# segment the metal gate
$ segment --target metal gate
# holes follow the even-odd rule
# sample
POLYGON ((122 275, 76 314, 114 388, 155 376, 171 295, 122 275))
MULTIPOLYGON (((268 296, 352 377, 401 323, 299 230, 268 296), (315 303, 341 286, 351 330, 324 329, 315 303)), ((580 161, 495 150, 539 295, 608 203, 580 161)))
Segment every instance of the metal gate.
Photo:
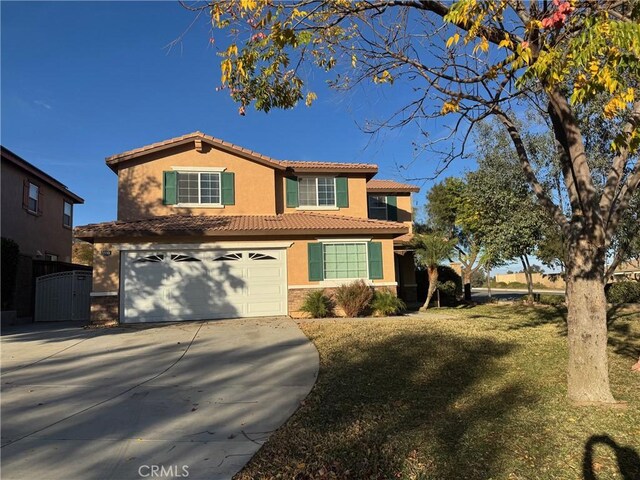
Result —
POLYGON ((90 313, 90 295, 92 283, 92 274, 85 271, 70 271, 46 275, 36 278, 35 322, 49 321, 88 321, 90 313))

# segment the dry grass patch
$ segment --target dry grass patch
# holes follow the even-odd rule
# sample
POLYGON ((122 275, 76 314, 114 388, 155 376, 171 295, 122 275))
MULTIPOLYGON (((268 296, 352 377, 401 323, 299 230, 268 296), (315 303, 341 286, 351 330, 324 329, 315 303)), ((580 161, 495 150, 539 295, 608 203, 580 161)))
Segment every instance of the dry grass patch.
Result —
POLYGON ((629 370, 640 352, 640 313, 620 313, 612 323, 611 378, 615 397, 629 402, 627 409, 576 408, 565 402, 565 328, 562 310, 553 307, 483 306, 464 309, 443 309, 417 317, 317 321, 301 322, 301 327, 318 348, 321 364, 317 385, 296 414, 269 440, 236 479, 271 478, 406 479, 583 479, 640 478, 640 376, 629 370))

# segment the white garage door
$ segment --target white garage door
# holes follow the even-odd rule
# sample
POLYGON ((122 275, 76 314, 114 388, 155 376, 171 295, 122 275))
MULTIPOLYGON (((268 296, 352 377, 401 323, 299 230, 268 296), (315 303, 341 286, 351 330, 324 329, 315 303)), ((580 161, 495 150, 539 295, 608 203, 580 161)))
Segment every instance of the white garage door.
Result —
POLYGON ((122 322, 127 323, 171 321, 280 315, 287 315, 286 254, 284 249, 245 249, 241 250, 210 250, 122 252, 122 322))

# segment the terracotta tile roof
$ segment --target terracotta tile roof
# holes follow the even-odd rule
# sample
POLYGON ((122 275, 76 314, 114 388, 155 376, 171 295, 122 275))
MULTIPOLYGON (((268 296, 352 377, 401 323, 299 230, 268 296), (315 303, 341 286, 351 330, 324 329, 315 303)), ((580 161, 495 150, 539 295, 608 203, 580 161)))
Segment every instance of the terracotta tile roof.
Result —
POLYGON ((414 185, 401 183, 391 180, 372 179, 367 182, 367 191, 372 192, 419 192, 420 188, 414 185))
POLYGON ((206 134, 197 131, 188 134, 158 142, 111 156, 106 158, 106 163, 113 171, 117 171, 117 165, 122 162, 136 158, 143 155, 180 145, 198 141, 206 143, 216 148, 243 156, 280 170, 290 169, 294 171, 307 172, 332 171, 347 171, 352 172, 375 173, 379 170, 375 164, 355 163, 323 162, 289 161, 281 161, 254 151, 206 134))
POLYGON ((254 151, 197 131, 188 134, 158 142, 118 154, 107 157, 106 160, 107 165, 115 171, 117 164, 146 154, 198 140, 202 141, 218 148, 240 154, 282 170, 286 168, 280 165, 278 161, 267 156, 254 151))
POLYGON ((364 173, 377 173, 378 169, 377 165, 373 164, 361 163, 329 162, 308 161, 279 161, 278 163, 286 168, 290 168, 298 172, 326 171, 339 170, 343 171, 345 170, 357 172, 361 171, 364 173))
POLYGON ((365 233, 405 234, 408 228, 401 223, 344 216, 305 212, 279 215, 248 215, 234 216, 230 215, 210 216, 178 215, 160 216, 144 220, 107 222, 76 227, 74 233, 76 238, 88 240, 95 238, 170 235, 196 235, 219 236, 240 234, 245 235, 319 234, 333 233, 338 234, 365 233))
POLYGON ((411 233, 407 233, 405 234, 394 238, 394 244, 401 244, 406 245, 410 244, 413 239, 414 235, 411 233))

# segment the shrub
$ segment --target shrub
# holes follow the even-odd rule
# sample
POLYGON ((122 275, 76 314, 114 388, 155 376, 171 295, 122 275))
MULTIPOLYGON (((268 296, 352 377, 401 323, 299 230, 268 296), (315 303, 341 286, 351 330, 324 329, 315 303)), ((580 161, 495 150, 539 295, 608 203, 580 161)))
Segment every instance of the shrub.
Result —
POLYGON ((337 305, 341 307, 347 317, 357 317, 363 314, 369 308, 373 295, 373 289, 362 280, 357 280, 350 284, 342 285, 336 289, 335 298, 337 305))
POLYGON ((300 309, 302 311, 310 314, 312 318, 324 318, 330 316, 333 310, 333 304, 330 298, 324 294, 324 290, 316 290, 307 293, 303 304, 300 309))
POLYGON ((381 291, 375 291, 373 299, 371 303, 371 307, 376 315, 383 316, 387 316, 394 315, 406 309, 406 304, 398 297, 388 290, 383 290, 381 291))
POLYGON ((0 247, 2 284, 1 291, 1 308, 4 310, 13 308, 15 284, 18 266, 19 256, 19 247, 17 243, 10 239, 2 237, 0 247))
POLYGON ((440 300, 441 304, 448 305, 454 305, 457 303, 456 286, 455 281, 449 280, 444 282, 438 281, 437 287, 440 293, 440 300))
POLYGON ((462 296, 463 288, 462 280, 461 276, 457 274, 455 270, 448 266, 438 266, 438 284, 444 284, 449 282, 453 282, 454 288, 451 292, 454 300, 462 296))
POLYGON ((545 305, 557 306, 561 306, 565 304, 565 297, 562 295, 556 295, 544 294, 539 297, 539 303, 545 305))
POLYGON ((613 304, 634 303, 640 303, 640 282, 630 281, 611 283, 606 290, 607 301, 613 304))

